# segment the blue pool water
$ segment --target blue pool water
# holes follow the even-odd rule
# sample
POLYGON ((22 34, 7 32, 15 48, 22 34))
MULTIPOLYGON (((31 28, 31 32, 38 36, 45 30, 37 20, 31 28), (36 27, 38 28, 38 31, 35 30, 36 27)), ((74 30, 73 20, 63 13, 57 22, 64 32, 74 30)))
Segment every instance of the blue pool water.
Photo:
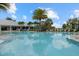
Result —
POLYGON ((8 39, 8 41, 6 37, 5 36, 6 39, 7 40, 2 43, 0 43, 0 55, 3 56, 79 56, 79 43, 72 40, 67 39, 68 35, 70 35, 70 33, 65 33, 61 32, 57 33, 53 32, 14 32, 10 33, 7 33, 5 34, 10 36, 8 39))

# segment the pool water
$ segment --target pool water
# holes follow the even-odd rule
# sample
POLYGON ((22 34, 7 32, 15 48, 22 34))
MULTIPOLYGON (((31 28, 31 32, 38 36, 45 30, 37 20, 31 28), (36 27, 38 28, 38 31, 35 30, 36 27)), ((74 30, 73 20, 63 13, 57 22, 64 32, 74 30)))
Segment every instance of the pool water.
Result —
POLYGON ((68 35, 70 35, 70 33, 60 32, 59 33, 53 32, 13 32, 9 33, 5 33, 12 37, 8 38, 8 40, 6 39, 7 40, 2 43, 0 43, 0 55, 3 56, 79 56, 79 42, 76 42, 72 40, 67 39, 68 35))

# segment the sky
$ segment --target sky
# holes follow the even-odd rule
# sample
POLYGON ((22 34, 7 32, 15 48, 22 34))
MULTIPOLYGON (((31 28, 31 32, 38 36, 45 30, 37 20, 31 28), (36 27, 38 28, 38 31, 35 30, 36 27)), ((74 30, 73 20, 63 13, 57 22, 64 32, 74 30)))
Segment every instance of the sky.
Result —
POLYGON ((7 17, 11 17, 17 21, 23 21, 27 22, 32 21, 32 22, 35 20, 32 19, 33 13, 34 10, 38 8, 45 9, 47 10, 48 14, 47 14, 49 18, 51 18, 53 22, 53 26, 59 27, 63 26, 61 25, 67 22, 66 21, 70 18, 79 17, 79 4, 75 3, 69 3, 71 4, 67 3, 15 3, 17 4, 14 3, 12 4, 11 5, 10 9, 8 9, 7 13, 2 11, 0 11, 0 19, 6 18, 7 17))

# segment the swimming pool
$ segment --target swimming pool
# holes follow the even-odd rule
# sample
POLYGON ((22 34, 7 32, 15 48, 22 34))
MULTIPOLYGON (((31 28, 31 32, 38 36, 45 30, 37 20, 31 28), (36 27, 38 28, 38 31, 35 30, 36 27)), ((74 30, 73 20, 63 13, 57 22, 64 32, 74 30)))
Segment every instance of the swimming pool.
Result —
MULTIPOLYGON (((62 32, 57 33, 55 32, 13 32, 9 33, 5 33, 12 37, 8 38, 8 40, 7 40, 2 43, 0 43, 0 55, 3 56, 79 56, 79 43, 71 40, 67 39, 67 36, 71 34, 70 33, 62 32)), ((5 38, 7 39, 6 36, 5 38)))

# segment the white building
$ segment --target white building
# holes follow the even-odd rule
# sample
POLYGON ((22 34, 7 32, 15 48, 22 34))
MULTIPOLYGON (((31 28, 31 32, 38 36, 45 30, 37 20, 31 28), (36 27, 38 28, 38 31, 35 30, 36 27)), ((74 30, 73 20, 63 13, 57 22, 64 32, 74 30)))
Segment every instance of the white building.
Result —
POLYGON ((24 25, 19 25, 18 22, 17 22, 13 20, 0 20, 0 31, 3 30, 3 31, 6 30, 8 31, 17 30, 25 29, 26 31, 30 26, 30 28, 34 27, 31 25, 27 25, 27 23, 23 24, 24 25))

